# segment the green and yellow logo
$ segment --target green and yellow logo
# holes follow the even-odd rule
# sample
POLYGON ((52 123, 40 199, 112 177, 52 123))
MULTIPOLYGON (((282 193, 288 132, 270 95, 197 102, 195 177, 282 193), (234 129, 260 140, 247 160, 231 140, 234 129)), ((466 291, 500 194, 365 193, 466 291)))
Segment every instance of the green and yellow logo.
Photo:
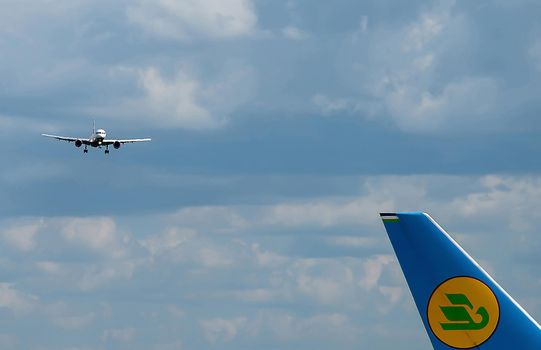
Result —
POLYGON ((428 305, 427 312, 428 322, 432 331, 437 338, 448 346, 461 349, 468 349, 477 347, 489 339, 496 329, 498 324, 500 313, 498 301, 491 289, 481 281, 470 277, 456 277, 447 280, 438 286, 431 295, 428 305))

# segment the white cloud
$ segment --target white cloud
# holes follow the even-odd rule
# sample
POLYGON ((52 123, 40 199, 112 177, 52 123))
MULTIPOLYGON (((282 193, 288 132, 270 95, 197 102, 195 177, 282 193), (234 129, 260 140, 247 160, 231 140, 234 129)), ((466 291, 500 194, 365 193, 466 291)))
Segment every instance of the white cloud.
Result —
POLYGON ((80 245, 91 250, 107 254, 114 258, 121 258, 126 252, 123 246, 122 239, 128 239, 127 237, 123 237, 118 233, 115 221, 111 218, 106 217, 98 218, 67 218, 61 220, 62 234, 67 241, 74 244, 80 245))
POLYGON ((324 304, 328 307, 346 304, 353 309, 359 308, 376 295, 388 295, 388 288, 395 287, 396 280, 391 280, 390 285, 387 277, 385 284, 381 283, 381 276, 388 273, 393 267, 387 263, 395 260, 382 256, 363 258, 310 258, 284 257, 280 265, 274 266, 264 273, 265 278, 252 288, 240 289, 222 294, 227 297, 231 297, 249 303, 267 303, 271 302, 308 303, 320 306, 324 304))
POLYGON ((197 100, 201 91, 198 81, 188 76, 182 71, 178 72, 176 78, 172 81, 165 81, 154 67, 140 72, 140 81, 147 95, 145 103, 154 118, 159 120, 162 118, 172 119, 181 124, 192 127, 209 127, 220 121, 214 121, 210 116, 210 112, 199 105, 197 100))
MULTIPOLYGON (((225 301, 236 307, 238 313, 232 316, 219 312, 198 323, 210 344, 234 343, 255 337, 270 334, 280 342, 319 336, 329 339, 356 340, 365 325, 355 316, 368 311, 385 321, 410 304, 409 294, 378 217, 378 210, 422 209, 429 208, 434 217, 451 228, 451 235, 475 250, 480 241, 483 254, 489 253, 503 243, 513 251, 525 246, 534 247, 534 235, 541 215, 530 209, 540 202, 540 178, 533 176, 489 176, 479 177, 426 175, 422 176, 390 176, 361 178, 358 192, 348 197, 323 197, 312 200, 259 205, 186 208, 170 215, 151 215, 147 220, 158 234, 150 233, 143 229, 136 232, 137 240, 120 224, 109 218, 72 218, 34 219, 44 223, 43 237, 34 241, 33 249, 40 254, 40 260, 28 264, 29 269, 35 268, 40 279, 54 282, 54 291, 66 289, 75 295, 107 286, 123 293, 128 285, 134 298, 140 298, 137 286, 145 284, 144 299, 157 295, 166 299, 162 312, 181 323, 193 319, 193 308, 173 306, 179 297, 200 300, 202 292, 209 307, 225 301), (334 256, 329 256, 326 248, 311 250, 309 258, 287 248, 305 240, 315 243, 331 245, 334 256), (58 252, 72 251, 91 252, 84 262, 56 260, 58 252), (358 257, 348 257, 340 253, 341 247, 363 251, 358 257), (474 239, 480 224, 490 235, 489 239, 474 239), (314 315, 296 315, 297 305, 314 310, 314 315), (274 314, 276 303, 291 309, 291 314, 274 314), (303 217, 300 221, 282 213, 289 211, 303 217), (270 313, 252 314, 248 310, 269 309, 270 313), (316 227, 314 235, 296 234, 316 227), (376 252, 366 255, 366 245, 376 252), (95 237, 87 238, 91 233, 89 227, 96 231, 95 237), (456 227, 461 229, 459 236, 453 231, 456 227), (492 232, 486 225, 501 230, 492 232), (169 278, 178 279, 179 283, 170 282, 169 278), (335 231, 348 233, 335 236, 335 231), (506 230, 506 235, 493 233, 506 230), (154 287, 148 280, 157 281, 154 287)), ((70 330, 84 329, 100 322, 101 312, 69 309, 47 313, 53 326, 70 330)), ((0 305, 25 315, 42 311, 34 297, 11 284, 2 284, 0 290, 0 305)), ((110 330, 102 334, 108 341, 135 339, 110 330)), ((478 256, 499 271, 498 260, 489 255, 478 256)), ((104 317, 113 318, 114 310, 104 317)), ((35 222, 21 221, 22 226, 35 222)), ((413 307, 407 311, 414 315, 413 307)))
POLYGON ((334 266, 333 262, 324 263, 318 262, 320 268, 323 268, 323 271, 319 271, 312 266, 316 261, 299 261, 289 270, 296 275, 296 282, 298 290, 301 294, 314 298, 318 301, 325 304, 330 303, 334 303, 343 298, 349 289, 354 280, 353 270, 346 266, 334 266))
POLYGON ((145 68, 123 67, 116 67, 110 71, 111 79, 126 79, 136 82, 142 96, 138 97, 125 97, 111 106, 93 106, 86 108, 86 112, 124 120, 136 120, 141 123, 160 128, 170 128, 205 129, 222 127, 231 117, 235 110, 250 100, 254 94, 256 81, 254 70, 247 65, 225 63, 222 71, 217 73, 210 78, 204 79, 196 73, 198 64, 190 65, 186 64, 180 68, 176 69, 172 76, 168 76, 162 73, 159 68, 152 66, 145 68))
POLYGON ((326 239, 328 240, 326 241, 333 245, 345 247, 355 247, 357 248, 374 246, 378 241, 372 237, 352 236, 337 236, 326 239))
POLYGON ((359 286, 368 291, 369 291, 378 286, 378 283, 382 273, 384 267, 389 264, 396 261, 393 256, 387 255, 375 256, 377 257, 370 258, 363 262, 364 274, 362 278, 359 282, 359 286))
POLYGON ((61 275, 66 274, 67 270, 62 264, 51 261, 41 261, 36 263, 36 266, 39 270, 52 275, 61 275))
POLYGON ((16 225, 2 232, 2 236, 9 244, 18 249, 22 251, 30 251, 34 249, 36 245, 35 238, 39 231, 44 228, 45 224, 43 220, 38 220, 38 221, 26 224, 16 225))
POLYGON ((247 319, 243 317, 236 317, 238 318, 231 319, 215 318, 201 321, 200 324, 203 329, 207 341, 213 344, 231 342, 237 335, 239 329, 245 326, 247 322, 247 319))
POLYGON ((307 303, 320 306, 335 307, 346 304, 353 309, 359 309, 370 299, 376 296, 389 296, 389 288, 396 287, 397 280, 389 281, 387 277, 384 285, 381 281, 383 273, 388 274, 393 268, 388 262, 395 261, 384 256, 376 256, 363 258, 311 258, 283 257, 280 264, 272 267, 265 266, 265 271, 254 267, 257 271, 264 271, 265 278, 251 288, 241 289, 221 293, 226 297, 232 297, 246 303, 260 303, 265 304, 270 302, 307 303))
POLYGON ((51 254, 52 259, 46 259, 33 262, 32 266, 41 272, 48 274, 50 278, 58 282, 68 279, 70 287, 74 284, 82 290, 89 290, 98 288, 112 281, 131 278, 136 269, 144 263, 144 257, 140 257, 136 254, 137 244, 128 233, 120 233, 114 220, 106 217, 93 217, 87 218, 67 217, 59 218, 28 218, 15 225, 3 234, 4 239, 23 251, 33 250, 58 252, 58 248, 71 251, 79 249, 79 254, 91 254, 91 260, 83 264, 55 260, 55 255, 51 254), (36 235, 41 229, 43 233, 43 239, 35 239, 36 235))
POLYGON ((154 1, 146 0, 139 0, 137 5, 128 8, 128 18, 133 22, 139 25, 149 33, 163 38, 177 40, 186 40, 199 37, 217 38, 221 39, 248 36, 254 34, 257 24, 257 17, 254 11, 254 6, 251 0, 158 0, 154 1))
POLYGON ((421 89, 417 86, 407 83, 400 85, 385 97, 386 104, 392 117, 401 128, 408 131, 420 132, 450 129, 455 130, 461 127, 484 125, 485 129, 492 129, 496 126, 490 124, 497 122, 493 120, 500 96, 500 89, 495 80, 488 78, 468 77, 455 82, 448 83, 440 93, 433 93, 425 89, 421 89))
POLYGON ((294 26, 287 26, 282 29, 282 33, 287 39, 294 40, 302 40, 307 38, 308 36, 309 35, 298 28, 294 26))
POLYGON ((249 227, 251 219, 245 216, 241 208, 226 206, 200 206, 196 207, 187 207, 181 209, 175 213, 165 218, 171 221, 178 225, 187 227, 196 226, 203 230, 221 233, 234 233, 249 227), (212 220, 208 219, 212 216, 212 220))
POLYGON ((448 204, 449 210, 465 218, 494 218, 505 219, 508 229, 519 231, 528 231, 535 223, 534 218, 541 218, 541 213, 530 209, 535 207, 541 198, 541 179, 537 177, 522 177, 500 176, 493 175, 491 176, 485 176, 478 179, 479 183, 482 187, 479 191, 470 193, 464 196, 458 197, 448 204))
POLYGON ((452 77, 441 77, 438 65, 452 52, 463 49, 466 44, 470 28, 467 18, 454 10, 455 1, 440 1, 430 10, 424 13, 414 22, 390 37, 389 43, 382 43, 381 51, 375 50, 376 55, 388 55, 383 61, 385 67, 379 74, 379 83, 373 84, 376 88, 371 90, 383 103, 379 114, 388 114, 401 129, 411 132, 452 132, 468 127, 482 127, 486 130, 498 129, 499 124, 502 89, 495 78, 471 73, 452 77))
POLYGON ((147 248, 151 255, 151 259, 155 256, 166 254, 177 249, 182 245, 186 243, 197 235, 196 231, 192 229, 169 228, 164 232, 160 235, 151 236, 145 239, 140 241, 140 244, 147 248))
POLYGON ((116 341, 127 342, 131 342, 135 337, 137 333, 137 331, 133 328, 120 328, 116 329, 109 329, 104 331, 102 337, 103 340, 106 341, 112 340, 116 341))
POLYGON ((235 258, 230 254, 220 249, 213 247, 203 247, 198 251, 199 260, 204 266, 214 268, 221 267, 225 267, 233 265, 235 258))
POLYGON ((0 307, 9 309, 16 313, 24 313, 32 311, 37 305, 37 297, 32 295, 26 294, 16 289, 14 284, 8 283, 0 283, 0 307))
POLYGON ((314 105, 320 109, 324 114, 331 114, 347 110, 356 110, 356 101, 351 99, 341 98, 331 98, 323 94, 317 94, 312 97, 312 101, 314 105))
POLYGON ((355 342, 363 332, 360 328, 352 323, 348 315, 341 313, 317 313, 304 317, 300 317, 292 313, 264 310, 259 312, 253 319, 249 319, 248 326, 243 329, 247 336, 256 338, 270 331, 273 338, 277 338, 279 341, 289 343, 296 340, 308 338, 314 340, 331 342, 331 344, 341 344, 348 343, 355 344, 355 342))
POLYGON ((121 280, 127 280, 131 279, 136 270, 143 262, 143 261, 132 259, 121 261, 110 261, 100 262, 93 264, 89 264, 81 269, 75 271, 79 273, 77 285, 81 290, 86 291, 93 290, 106 285, 111 282, 115 282, 121 280))
MULTIPOLYGON (((353 34, 353 40, 346 41, 344 51, 352 55, 352 65, 350 73, 358 78, 358 90, 349 95, 332 97, 332 93, 318 93, 313 95, 312 103, 323 114, 338 115, 349 112, 371 119, 375 117, 388 118, 402 130, 415 133, 426 133, 430 132, 451 133, 468 128, 483 128, 483 130, 497 130, 502 128, 502 118, 508 118, 501 113, 505 88, 498 78, 487 74, 456 69, 459 74, 446 74, 442 66, 450 56, 458 51, 467 49, 473 28, 470 18, 457 9, 453 0, 441 0, 434 3, 431 8, 424 11, 413 21, 397 28, 380 26, 366 35, 353 34)), ((534 58, 536 50, 534 45, 531 51, 534 58)))
POLYGON ((327 227, 339 225, 364 224, 376 221, 372 217, 373 213, 378 213, 381 208, 389 207, 390 203, 388 199, 374 194, 365 197, 341 199, 327 199, 296 203, 286 203, 269 206, 265 211, 263 215, 262 222, 268 225, 289 226, 307 226, 312 225, 320 227, 327 227))
POLYGON ((252 244, 250 248, 252 253, 254 256, 256 262, 259 266, 266 267, 276 267, 281 266, 288 261, 288 258, 275 252, 265 250, 261 249, 260 244, 252 244))
POLYGON ((398 287, 380 286, 379 289, 382 295, 387 296, 389 299, 389 305, 393 305, 397 303, 401 298, 403 294, 403 289, 400 287, 398 287))
POLYGON ((406 51, 415 50, 419 51, 424 49, 426 45, 436 38, 441 32, 447 19, 448 12, 443 12, 443 17, 441 13, 431 13, 423 14, 419 20, 409 25, 409 28, 406 29, 406 34, 403 42, 402 43, 402 50, 406 51))
POLYGON ((78 330, 88 326, 95 320, 96 316, 93 312, 88 313, 80 315, 59 315, 52 318, 53 323, 58 327, 67 330, 78 330))

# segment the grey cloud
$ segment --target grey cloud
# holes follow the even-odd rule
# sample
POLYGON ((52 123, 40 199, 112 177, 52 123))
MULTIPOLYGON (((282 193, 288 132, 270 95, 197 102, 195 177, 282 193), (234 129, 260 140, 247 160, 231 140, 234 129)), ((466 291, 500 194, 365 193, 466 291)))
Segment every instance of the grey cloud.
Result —
MULTIPOLYGON (((345 73, 349 71, 352 76, 342 79, 349 84, 350 95, 332 95, 320 92, 315 95, 314 101, 324 112, 337 114, 349 111, 370 119, 390 119, 402 130, 418 133, 433 132, 444 133, 455 133, 464 128, 501 132, 509 127, 516 127, 517 118, 528 123, 530 117, 523 106, 527 104, 532 108, 534 84, 526 76, 532 72, 531 66, 521 64, 530 55, 535 56, 535 45, 523 40, 516 41, 508 34, 502 35, 502 40, 508 40, 514 51, 503 53, 491 40, 481 41, 493 35, 488 29, 494 26, 491 20, 485 20, 475 17, 476 10, 467 9, 453 1, 440 1, 429 7, 425 7, 407 22, 399 23, 378 23, 368 35, 356 35, 342 42, 342 47, 349 56, 342 55, 342 68, 336 68, 345 73), (491 64, 509 68, 499 70, 487 69, 491 64)), ((513 11, 520 12, 525 8, 518 5, 513 11)), ((530 20, 521 27, 535 26, 530 20)), ((496 11, 497 5, 487 5, 491 10, 496 11)))
POLYGON ((257 24, 257 16, 253 9, 252 0, 234 0, 218 1, 212 0, 196 1, 186 0, 173 2, 169 1, 153 1, 139 0, 136 5, 128 7, 127 14, 129 19, 147 31, 159 37, 176 40, 189 40, 195 37, 230 38, 241 36, 253 35, 257 24))

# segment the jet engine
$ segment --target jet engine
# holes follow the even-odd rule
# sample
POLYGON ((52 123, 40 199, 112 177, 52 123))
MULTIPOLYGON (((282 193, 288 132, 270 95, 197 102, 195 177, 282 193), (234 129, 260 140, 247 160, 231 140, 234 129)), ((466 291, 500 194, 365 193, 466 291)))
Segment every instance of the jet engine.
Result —
POLYGON ((118 141, 116 141, 113 143, 113 147, 116 149, 119 149, 121 145, 122 144, 118 141))
POLYGON ((81 147, 82 143, 82 141, 78 139, 75 141, 75 146, 77 147, 81 147))

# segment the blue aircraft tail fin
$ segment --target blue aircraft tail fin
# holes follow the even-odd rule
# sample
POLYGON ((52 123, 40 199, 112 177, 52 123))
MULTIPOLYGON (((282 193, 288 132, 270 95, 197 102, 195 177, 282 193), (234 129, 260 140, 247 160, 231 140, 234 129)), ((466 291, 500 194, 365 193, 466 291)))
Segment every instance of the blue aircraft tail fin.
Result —
POLYGON ((538 323, 489 276, 428 214, 416 212, 414 213, 384 213, 380 214, 430 339, 435 350, 466 349, 501 350, 517 349, 526 350, 541 350, 541 329, 538 323))

